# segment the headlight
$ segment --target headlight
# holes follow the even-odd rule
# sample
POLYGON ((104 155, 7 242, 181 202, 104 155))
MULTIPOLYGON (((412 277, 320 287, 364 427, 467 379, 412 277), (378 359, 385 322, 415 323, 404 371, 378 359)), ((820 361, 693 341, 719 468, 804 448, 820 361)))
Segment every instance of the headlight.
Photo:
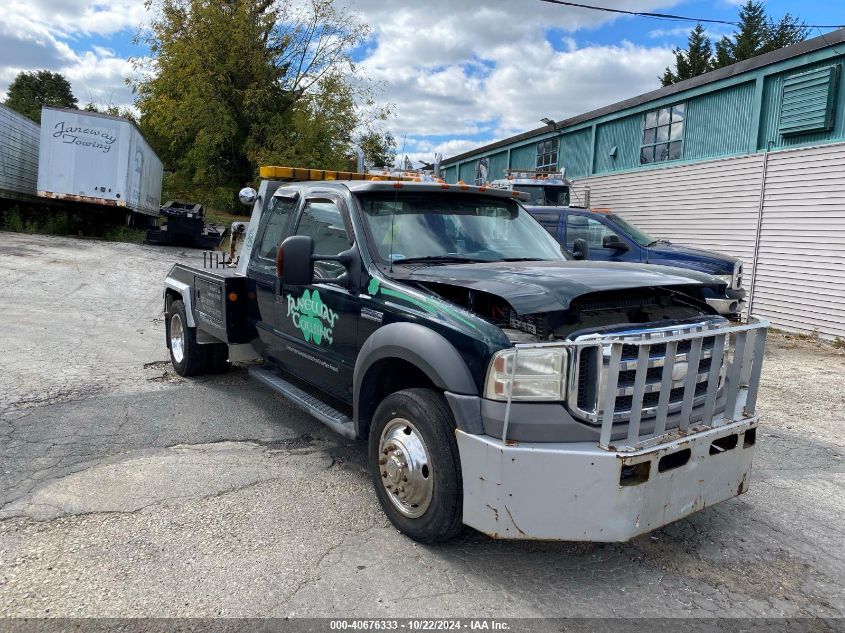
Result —
POLYGON ((511 348, 497 352, 492 358, 487 374, 484 393, 484 397, 493 400, 506 401, 510 394, 512 401, 562 401, 566 375, 566 350, 562 348, 546 348, 511 348))

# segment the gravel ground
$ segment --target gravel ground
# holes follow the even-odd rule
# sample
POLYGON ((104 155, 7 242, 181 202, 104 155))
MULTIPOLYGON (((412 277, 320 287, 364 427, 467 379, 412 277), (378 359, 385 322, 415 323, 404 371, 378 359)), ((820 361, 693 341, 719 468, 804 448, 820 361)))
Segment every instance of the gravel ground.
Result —
POLYGON ((220 376, 185 381, 170 372, 163 340, 160 284, 173 259, 197 258, 197 252, 51 237, 0 234, 3 362, 0 389, 0 616, 275 616, 458 617, 621 616, 842 617, 845 613, 845 440, 845 354, 824 343, 778 334, 771 334, 759 403, 763 418, 749 493, 625 544, 496 542, 468 529, 452 544, 419 546, 391 529, 379 509, 365 472, 365 446, 337 437, 248 379, 242 369, 220 376))

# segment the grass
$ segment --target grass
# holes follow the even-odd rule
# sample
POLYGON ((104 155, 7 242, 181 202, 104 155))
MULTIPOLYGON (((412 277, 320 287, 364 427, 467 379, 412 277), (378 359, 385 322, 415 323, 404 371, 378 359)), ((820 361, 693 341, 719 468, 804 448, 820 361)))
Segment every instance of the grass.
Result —
POLYGON ((137 243, 142 243, 146 235, 146 230, 125 226, 124 214, 111 209, 97 209, 73 207, 66 208, 48 207, 38 205, 15 204, 0 208, 0 230, 19 233, 97 238, 109 241, 137 243))
POLYGON ((206 222, 214 224, 222 223, 227 225, 227 227, 231 225, 231 223, 238 221, 243 222, 249 222, 249 215, 237 215, 229 212, 206 209, 205 216, 206 214, 206 222))

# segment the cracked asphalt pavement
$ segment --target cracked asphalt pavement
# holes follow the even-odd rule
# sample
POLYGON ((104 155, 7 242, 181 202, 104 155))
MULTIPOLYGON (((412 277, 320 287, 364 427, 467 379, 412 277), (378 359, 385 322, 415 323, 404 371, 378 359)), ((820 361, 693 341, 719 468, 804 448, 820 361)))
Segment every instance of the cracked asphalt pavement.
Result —
POLYGON ((172 261, 201 259, 199 252, 63 238, 0 233, 0 339, 3 345, 0 379, 0 616, 279 616, 460 617, 621 616, 842 617, 845 613, 845 379, 845 354, 829 345, 780 334, 771 334, 759 403, 763 419, 748 493, 625 544, 496 542, 467 528, 453 543, 421 546, 400 535, 383 517, 367 478, 365 446, 337 436, 235 370, 225 375, 184 380, 171 373, 163 340, 161 282, 172 261))

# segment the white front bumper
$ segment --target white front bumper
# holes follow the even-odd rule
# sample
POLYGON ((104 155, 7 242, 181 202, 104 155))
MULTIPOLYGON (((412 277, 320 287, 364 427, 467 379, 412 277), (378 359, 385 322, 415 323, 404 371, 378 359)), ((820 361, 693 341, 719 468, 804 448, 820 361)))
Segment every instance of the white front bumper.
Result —
MULTIPOLYGON (((504 445, 499 439, 456 431, 461 463, 464 489, 463 522, 495 539, 537 539, 606 542, 624 541, 655 529, 746 491, 754 451, 750 433, 746 442, 745 431, 755 427, 758 419, 753 418, 712 429, 635 452, 617 452, 604 450, 591 443, 522 444, 504 445), (638 484, 620 485, 621 468, 648 462, 648 475, 638 484), (664 461, 664 466, 687 448, 690 452, 689 460, 681 466, 660 473, 658 466, 662 457, 675 456, 664 461), (736 448, 710 454, 714 440, 737 438, 736 448)), ((640 466, 637 472, 642 473, 646 467, 640 466)))

